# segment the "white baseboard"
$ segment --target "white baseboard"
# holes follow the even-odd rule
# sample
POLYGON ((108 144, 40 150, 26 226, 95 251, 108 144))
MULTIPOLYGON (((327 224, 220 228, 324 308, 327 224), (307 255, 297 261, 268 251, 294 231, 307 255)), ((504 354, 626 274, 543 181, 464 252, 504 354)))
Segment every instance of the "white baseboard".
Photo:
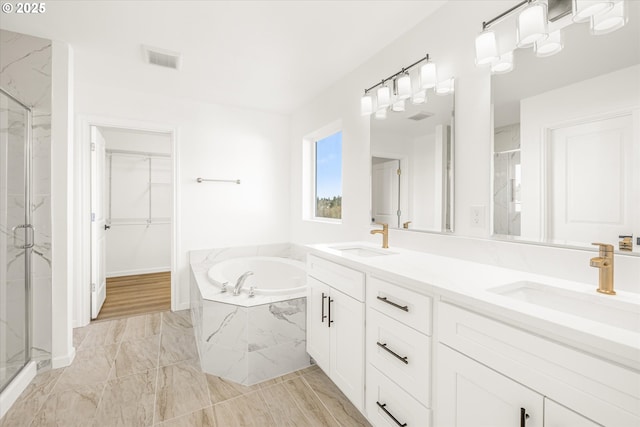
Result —
POLYGON ((8 411, 18 398, 31 382, 36 375, 37 371, 37 366, 35 361, 31 361, 25 366, 4 390, 0 394, 0 418, 2 418, 8 411))
POLYGON ((69 353, 65 355, 53 358, 52 361, 52 369, 55 369, 68 366, 72 363, 74 359, 76 354, 76 350, 75 347, 72 347, 69 353))
POLYGON ((134 275, 146 274, 166 272, 170 272, 171 268, 169 266, 165 267, 159 267, 140 269, 109 272, 105 273, 107 278, 127 276, 134 275))

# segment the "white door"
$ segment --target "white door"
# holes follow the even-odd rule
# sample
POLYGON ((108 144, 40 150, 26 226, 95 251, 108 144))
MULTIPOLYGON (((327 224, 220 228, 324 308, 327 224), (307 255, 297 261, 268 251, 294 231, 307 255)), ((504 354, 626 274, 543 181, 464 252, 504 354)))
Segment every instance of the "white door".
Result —
POLYGON ((554 240, 582 242, 586 235, 593 242, 616 243, 620 234, 636 234, 640 225, 636 223, 640 213, 633 211, 635 196, 640 189, 634 177, 635 170, 639 167, 638 153, 633 151, 633 123, 632 114, 556 129, 551 131, 549 152, 551 165, 549 176, 548 238, 554 240))
POLYGON ((330 369, 330 330, 328 327, 328 304, 330 289, 327 285, 311 277, 307 277, 308 288, 307 293, 307 352, 328 375, 330 369))
POLYGON ((438 350, 438 384, 436 416, 438 420, 436 425, 451 427, 543 427, 543 396, 467 357, 441 344, 438 350))
POLYGON ((599 427, 600 425, 561 405, 545 397, 544 402, 544 427, 599 427))
POLYGON ((105 141, 98 128, 92 125, 91 130, 91 213, 92 217, 91 238, 91 318, 96 319, 106 298, 106 250, 105 227, 106 223, 104 203, 105 162, 106 158, 105 147, 105 141))
POLYGON ((378 223, 386 223, 392 226, 400 226, 398 213, 400 209, 400 176, 398 172, 400 169, 400 160, 390 160, 385 162, 374 164, 372 168, 372 219, 378 223))
POLYGON ((364 326, 364 304, 332 288, 329 310, 329 315, 331 334, 331 365, 330 376, 332 380, 357 408, 362 409, 364 401, 364 337, 365 333, 364 326))

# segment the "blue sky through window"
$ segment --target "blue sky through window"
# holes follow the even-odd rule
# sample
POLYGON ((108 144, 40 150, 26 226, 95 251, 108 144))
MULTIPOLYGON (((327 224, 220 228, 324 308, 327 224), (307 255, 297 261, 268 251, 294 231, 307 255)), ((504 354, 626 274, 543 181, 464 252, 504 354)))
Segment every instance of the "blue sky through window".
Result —
POLYGON ((316 142, 316 198, 332 198, 337 196, 341 196, 342 188, 342 133, 338 132, 316 142))

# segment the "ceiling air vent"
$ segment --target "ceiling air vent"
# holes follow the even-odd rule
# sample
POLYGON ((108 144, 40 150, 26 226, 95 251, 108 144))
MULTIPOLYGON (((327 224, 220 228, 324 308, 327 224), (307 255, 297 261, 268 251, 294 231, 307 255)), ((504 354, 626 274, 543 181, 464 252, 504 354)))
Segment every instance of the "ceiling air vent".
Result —
POLYGON ((417 121, 423 120, 434 115, 432 113, 421 111, 407 118, 407 119, 417 121))
POLYGON ((181 64, 181 56, 179 53, 166 50, 162 49, 143 45, 144 59, 147 63, 173 69, 179 69, 181 64))

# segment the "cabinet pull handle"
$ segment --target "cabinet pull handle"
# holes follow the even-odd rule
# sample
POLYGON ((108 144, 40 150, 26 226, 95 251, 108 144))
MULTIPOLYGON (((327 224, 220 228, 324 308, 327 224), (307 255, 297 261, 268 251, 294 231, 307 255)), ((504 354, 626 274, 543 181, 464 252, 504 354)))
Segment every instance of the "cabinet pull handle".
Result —
POLYGON ((403 423, 401 424, 386 408, 386 402, 385 404, 381 404, 379 401, 376 401, 377 405, 399 426, 402 427, 406 427, 407 425, 407 423, 403 423))
POLYGON ((526 409, 525 408, 521 408, 520 411, 520 427, 526 427, 526 418, 527 420, 530 416, 526 413, 526 409))
POLYGON ((400 360, 406 364, 408 364, 408 358, 407 356, 403 356, 405 357, 399 355, 392 350, 388 348, 386 343, 383 343, 377 342, 377 345, 385 350, 391 354, 395 357, 400 360))
POLYGON ((334 322, 331 317, 331 303, 335 301, 329 296, 328 297, 328 327, 331 327, 331 323, 333 323, 334 322))
POLYGON ((324 323, 324 321, 327 317, 325 314, 325 300, 327 297, 323 292, 322 295, 322 300, 321 305, 322 303, 321 314, 321 322, 324 323))
POLYGON ((377 299, 382 301, 386 303, 404 311, 407 312, 409 311, 408 306, 401 306, 398 304, 388 300, 387 297, 383 297, 377 296, 377 299))

